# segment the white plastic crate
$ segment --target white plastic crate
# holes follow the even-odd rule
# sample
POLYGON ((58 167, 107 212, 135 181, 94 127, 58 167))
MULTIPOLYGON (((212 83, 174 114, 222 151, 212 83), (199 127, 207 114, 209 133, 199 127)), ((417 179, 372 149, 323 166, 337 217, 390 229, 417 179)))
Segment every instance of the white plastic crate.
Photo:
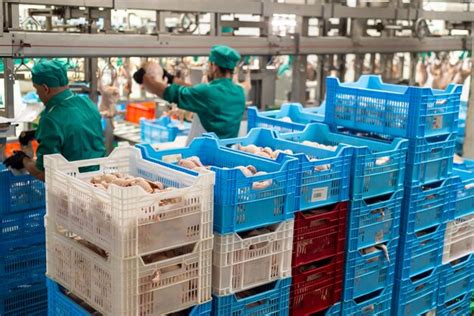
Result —
POLYGON ((214 174, 210 173, 194 176, 143 160, 139 149, 127 146, 116 149, 106 158, 69 162, 58 154, 45 157, 47 201, 47 216, 56 223, 103 249, 114 256, 126 258, 173 248, 208 238, 212 236, 212 221, 214 174), (95 187, 89 183, 93 175, 118 172, 164 183, 166 187, 175 187, 176 189, 160 193, 148 193, 138 186, 129 187, 109 186, 108 191, 95 187), (79 167, 99 165, 101 170, 79 174, 79 167))
POLYGON ((444 265, 474 252, 474 214, 466 216, 456 219, 447 223, 446 231, 444 241, 443 257, 442 262, 444 265))
POLYGON ((210 301, 211 295, 212 238, 176 249, 173 257, 168 258, 161 252, 152 256, 148 255, 129 258, 119 258, 95 251, 74 239, 75 235, 53 224, 50 219, 46 217, 47 234, 46 238, 47 260, 47 275, 86 302, 97 311, 104 315, 160 315, 182 310, 188 307, 210 301))
POLYGON ((265 227, 264 228, 271 231, 251 237, 244 237, 249 231, 241 233, 234 233, 223 235, 216 234, 214 241, 213 266, 213 293, 220 296, 224 296, 247 289, 262 285, 278 279, 286 278, 291 276, 291 261, 292 251, 294 219, 265 227))

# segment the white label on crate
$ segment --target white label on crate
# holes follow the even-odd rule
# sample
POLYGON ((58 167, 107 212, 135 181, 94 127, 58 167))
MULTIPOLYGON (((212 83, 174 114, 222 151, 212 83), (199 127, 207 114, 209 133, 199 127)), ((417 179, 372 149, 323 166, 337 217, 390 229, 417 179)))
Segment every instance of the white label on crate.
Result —
POLYGON ((443 126, 443 116, 435 116, 433 117, 433 121, 432 128, 435 129, 441 129, 443 126))
POLYGON ((316 188, 312 190, 311 202, 323 201, 327 200, 328 191, 328 187, 323 187, 325 188, 316 188))
POLYGON ((173 155, 169 155, 163 156, 163 161, 167 163, 174 163, 179 161, 180 159, 181 161, 182 155, 180 154, 175 154, 173 155))

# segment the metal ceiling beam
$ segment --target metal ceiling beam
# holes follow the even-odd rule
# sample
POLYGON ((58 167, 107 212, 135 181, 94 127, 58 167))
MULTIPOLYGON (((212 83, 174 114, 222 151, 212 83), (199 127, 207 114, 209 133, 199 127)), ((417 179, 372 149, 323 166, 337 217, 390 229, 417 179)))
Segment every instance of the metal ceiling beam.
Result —
POLYGON ((221 1, 209 0, 115 0, 115 9, 138 9, 147 10, 166 11, 183 12, 224 13, 247 14, 262 14, 262 2, 258 0, 221 1))
POLYGON ((270 0, 266 0, 263 7, 264 15, 269 16, 275 14, 293 14, 302 17, 321 17, 323 14, 323 6, 319 3, 309 5, 299 4, 295 4, 275 3, 270 0))
POLYGON ((72 57, 133 56, 160 56, 207 55, 211 46, 218 44, 230 45, 240 51, 244 55, 279 55, 299 53, 305 55, 309 54, 354 53, 379 52, 383 53, 467 50, 471 48, 472 38, 467 36, 463 37, 427 38, 420 40, 413 38, 374 38, 362 37, 355 40, 347 37, 300 37, 299 46, 297 50, 295 38, 289 37, 248 37, 226 36, 196 36, 162 35, 158 37, 149 35, 97 34, 64 33, 20 32, 10 32, 0 38, 0 57, 34 57, 38 56, 49 57, 57 56, 72 57))
POLYGON ((348 7, 343 5, 335 4, 325 6, 324 15, 325 18, 343 18, 348 17, 352 18, 375 19, 387 19, 414 20, 418 18, 423 18, 429 20, 463 21, 474 22, 474 11, 465 12, 459 11, 430 11, 411 9, 389 7, 379 8, 348 7))
POLYGON ((161 35, 159 37, 148 35, 98 34, 26 32, 10 32, 0 39, 0 56, 30 57, 37 56, 49 57, 58 56, 70 57, 135 56, 161 56, 208 55, 210 48, 217 44, 224 44, 237 48, 243 55, 273 55, 294 53, 293 39, 289 38, 268 37, 270 38, 218 36, 195 36, 161 35))
POLYGON ((79 0, 75 1, 67 0, 4 0, 5 3, 25 4, 40 5, 68 6, 79 7, 83 6, 86 7, 94 7, 113 8, 114 5, 113 0, 79 0))

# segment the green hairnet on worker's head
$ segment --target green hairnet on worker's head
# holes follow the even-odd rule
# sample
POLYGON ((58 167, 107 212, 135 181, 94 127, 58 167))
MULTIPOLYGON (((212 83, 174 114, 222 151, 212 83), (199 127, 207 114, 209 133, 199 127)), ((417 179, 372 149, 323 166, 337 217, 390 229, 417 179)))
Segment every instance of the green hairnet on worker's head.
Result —
POLYGON ((209 61, 223 68, 228 69, 234 69, 240 61, 241 57, 237 51, 230 47, 223 45, 216 45, 211 48, 209 57, 209 61))
POLYGON ((63 63, 59 61, 55 61, 48 60, 39 63, 34 66, 32 70, 32 80, 34 84, 41 85, 45 85, 51 88, 66 86, 68 85, 67 69, 63 63))

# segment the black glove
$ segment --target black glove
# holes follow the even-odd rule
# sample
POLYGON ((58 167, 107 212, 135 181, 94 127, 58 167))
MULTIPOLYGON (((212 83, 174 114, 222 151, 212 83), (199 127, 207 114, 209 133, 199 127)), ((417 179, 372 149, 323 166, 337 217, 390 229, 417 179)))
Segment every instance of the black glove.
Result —
POLYGON ((167 78, 167 82, 170 84, 172 84, 174 80, 175 76, 171 74, 164 69, 163 70, 163 77, 162 77, 163 79, 167 78))
POLYGON ((30 142, 35 139, 35 136, 36 130, 31 130, 27 131, 24 131, 20 134, 19 139, 20 144, 23 146, 27 146, 29 142, 30 142))
POLYGON ((133 75, 134 80, 139 84, 143 84, 143 78, 146 72, 144 68, 141 68, 137 70, 133 75))
POLYGON ((3 162, 6 167, 10 167, 14 169, 20 170, 24 168, 23 159, 26 158, 31 158, 22 151, 15 151, 13 155, 8 158, 3 162))

